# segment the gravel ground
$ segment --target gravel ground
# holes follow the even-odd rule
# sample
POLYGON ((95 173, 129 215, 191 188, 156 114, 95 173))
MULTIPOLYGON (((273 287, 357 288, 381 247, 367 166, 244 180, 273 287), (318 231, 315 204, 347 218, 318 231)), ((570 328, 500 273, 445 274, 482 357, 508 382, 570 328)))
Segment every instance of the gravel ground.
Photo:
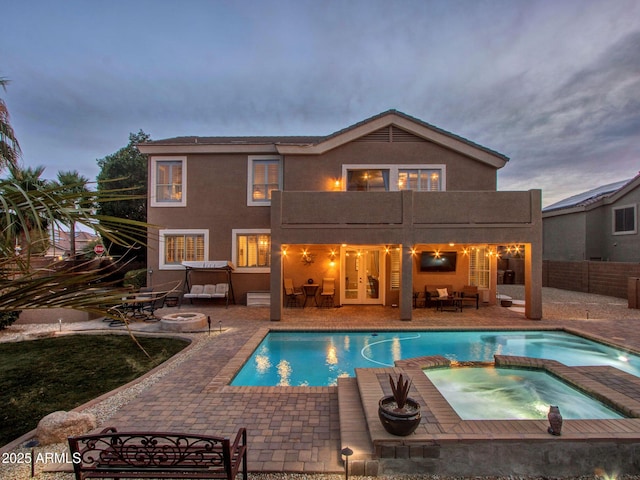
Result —
MULTIPOLYGON (((640 310, 629 310, 625 299, 592 295, 548 288, 543 288, 544 318, 563 319, 603 318, 640 319, 640 310)), ((206 346, 210 337, 205 334, 189 334, 193 341, 191 347, 136 384, 118 392, 84 410, 96 415, 99 425, 103 425, 113 414, 151 385, 206 346)), ((61 454, 68 452, 66 444, 57 444, 43 447, 27 448, 19 447, 3 454, 0 463, 0 480, 19 480, 31 478, 29 463, 10 461, 30 454, 41 461, 35 462, 35 480, 73 480, 73 474, 60 472, 43 472, 52 465, 46 462, 46 454, 61 454)), ((10 342, 51 336, 58 326, 49 324, 33 324, 31 325, 13 325, 10 329, 0 332, 0 342, 10 342)), ((494 477, 445 477, 434 475, 405 475, 401 476, 350 477, 356 479, 372 479, 384 480, 388 479, 423 480, 484 479, 489 480, 546 479, 550 477, 524 477, 516 476, 494 477)), ((275 474, 249 474, 250 480, 340 480, 345 478, 341 475, 323 474, 296 474, 279 473, 275 474)), ((594 479, 611 480, 616 478, 623 480, 640 480, 640 475, 611 476, 599 471, 593 475, 576 477, 562 477, 566 480, 580 479, 589 480, 594 479)), ((524 287, 517 285, 499 285, 499 294, 522 300, 524 299, 524 287)))

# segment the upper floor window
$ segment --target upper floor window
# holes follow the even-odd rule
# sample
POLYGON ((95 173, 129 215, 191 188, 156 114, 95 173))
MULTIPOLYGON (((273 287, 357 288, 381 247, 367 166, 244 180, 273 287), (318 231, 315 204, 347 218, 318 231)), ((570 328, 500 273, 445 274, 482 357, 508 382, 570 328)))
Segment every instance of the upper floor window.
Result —
POLYGON ((269 273, 271 265, 271 235, 269 229, 234 229, 232 232, 232 260, 238 272, 269 273))
POLYGON ((208 230, 197 229, 179 230, 170 230, 168 229, 159 231, 159 265, 160 269, 182 269, 181 263, 184 261, 206 261, 208 256, 208 230))
POLYGON ((400 169, 398 176, 398 190, 432 191, 440 191, 442 174, 440 169, 400 169))
POLYGON ((152 157, 151 162, 151 206, 157 207, 166 206, 186 206, 186 157, 168 158, 152 157))
POLYGON ((445 165, 376 165, 363 165, 343 165, 342 174, 346 191, 393 191, 406 190, 429 191, 441 191, 446 189, 446 172, 445 165))
POLYGON ((281 158, 276 156, 250 156, 248 162, 248 205, 270 205, 272 191, 281 189, 281 182, 282 178, 281 169, 281 158))
POLYGON ((347 172, 347 180, 346 187, 347 191, 389 191, 389 169, 349 169, 347 172))
POLYGON ((613 234, 633 234, 637 233, 637 226, 636 205, 629 205, 616 208, 613 209, 613 234))

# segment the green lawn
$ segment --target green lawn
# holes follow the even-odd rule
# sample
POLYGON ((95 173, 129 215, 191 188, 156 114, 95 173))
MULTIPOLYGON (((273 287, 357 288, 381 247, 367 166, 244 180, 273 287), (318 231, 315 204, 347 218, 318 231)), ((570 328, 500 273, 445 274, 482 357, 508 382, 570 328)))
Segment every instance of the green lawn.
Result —
POLYGON ((140 376, 186 347, 189 343, 181 340, 164 338, 136 337, 152 358, 147 357, 128 335, 73 335, 39 340, 0 344, 0 446, 35 428, 42 417, 54 411, 63 410, 68 411, 140 376))

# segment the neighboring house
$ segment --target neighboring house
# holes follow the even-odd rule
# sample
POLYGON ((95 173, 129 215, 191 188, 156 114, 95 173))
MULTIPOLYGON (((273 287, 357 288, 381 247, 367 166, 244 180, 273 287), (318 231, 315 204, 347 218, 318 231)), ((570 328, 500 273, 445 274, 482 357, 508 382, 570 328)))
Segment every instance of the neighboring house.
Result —
MULTIPOLYGON (((56 226, 56 227, 50 230, 51 240, 49 243, 49 247, 45 255, 48 257, 65 257, 70 255, 70 232, 63 230, 56 226)), ((76 252, 79 253, 83 251, 87 246, 99 239, 97 235, 87 232, 79 230, 76 230, 75 235, 75 244, 76 252)))
POLYGON ((636 178, 606 185, 568 198, 543 209, 543 256, 544 260, 567 261, 597 260, 617 262, 640 262, 640 237, 638 231, 638 206, 640 202, 640 173, 636 178))
MULTIPOLYGON (((478 286, 485 302, 496 303, 497 247, 512 245, 522 248, 525 256, 526 317, 541 319, 542 240, 541 191, 496 192, 497 172, 509 159, 503 155, 392 109, 325 137, 181 137, 147 142, 137 146, 142 153, 149 155, 149 186, 148 223, 163 226, 150 234, 148 261, 154 285, 184 279, 183 261, 229 260, 234 264, 233 285, 236 301, 243 302, 248 292, 270 291, 271 320, 280 320, 284 303, 283 280, 291 277, 295 286, 332 277, 336 285, 334 304, 398 305, 400 319, 411 320, 414 292, 424 292, 426 286, 451 285, 455 291, 469 284, 478 286), (440 269, 444 257, 455 265, 440 269)), ((194 272, 194 283, 218 283, 224 279, 212 273, 194 272)))

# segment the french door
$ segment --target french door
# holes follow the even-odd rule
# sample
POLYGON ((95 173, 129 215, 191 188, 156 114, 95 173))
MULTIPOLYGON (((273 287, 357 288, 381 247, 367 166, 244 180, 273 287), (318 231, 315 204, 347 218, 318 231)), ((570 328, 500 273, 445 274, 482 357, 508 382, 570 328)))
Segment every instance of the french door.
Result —
POLYGON ((341 251, 341 274, 342 278, 341 299, 341 304, 383 304, 384 300, 384 255, 384 250, 376 246, 342 246, 341 251))

